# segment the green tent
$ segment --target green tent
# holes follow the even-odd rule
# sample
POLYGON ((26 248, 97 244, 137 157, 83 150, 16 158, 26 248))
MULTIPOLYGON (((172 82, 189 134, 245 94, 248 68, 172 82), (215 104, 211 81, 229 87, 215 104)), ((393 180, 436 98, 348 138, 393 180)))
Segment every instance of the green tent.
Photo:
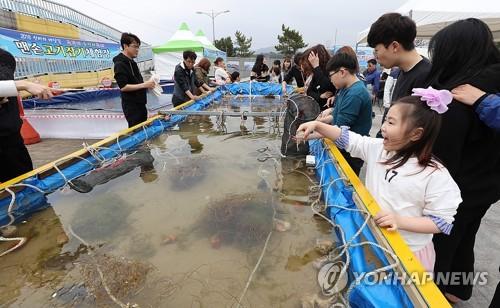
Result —
POLYGON ((172 79, 176 65, 183 60, 182 53, 186 50, 190 50, 196 52, 197 56, 197 60, 206 57, 213 61, 218 57, 226 58, 226 53, 217 49, 205 36, 200 29, 195 36, 190 30, 186 23, 182 23, 178 30, 174 34, 165 44, 159 46, 153 47, 155 71, 160 75, 161 79, 172 79))
POLYGON ((188 25, 184 21, 180 27, 170 39, 163 45, 157 46, 152 49, 155 54, 159 54, 167 52, 171 52, 188 50, 197 51, 202 51, 205 47, 200 41, 196 39, 192 32, 189 29, 188 25))

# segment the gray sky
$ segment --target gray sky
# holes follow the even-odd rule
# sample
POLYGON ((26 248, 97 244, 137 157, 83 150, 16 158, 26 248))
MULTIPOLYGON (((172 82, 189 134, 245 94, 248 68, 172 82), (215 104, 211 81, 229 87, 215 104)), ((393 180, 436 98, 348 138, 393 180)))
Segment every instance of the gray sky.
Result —
POLYGON ((281 33, 281 24, 292 27, 302 34, 306 43, 313 44, 319 43, 333 45, 335 40, 335 33, 337 28, 337 44, 355 44, 358 33, 371 25, 381 14, 395 10, 407 1, 397 0, 372 1, 364 0, 344 1, 310 0, 266 1, 260 0, 244 1, 224 0, 210 1, 186 0, 182 1, 150 0, 52 0, 66 5, 120 30, 135 33, 143 40, 153 45, 157 45, 165 43, 177 29, 181 22, 186 22, 194 34, 200 27, 212 41, 212 21, 208 16, 195 14, 196 11, 217 11, 230 10, 230 12, 219 16, 215 19, 215 32, 216 38, 228 36, 234 37, 234 32, 238 30, 253 38, 252 50, 277 45, 277 35, 281 33))

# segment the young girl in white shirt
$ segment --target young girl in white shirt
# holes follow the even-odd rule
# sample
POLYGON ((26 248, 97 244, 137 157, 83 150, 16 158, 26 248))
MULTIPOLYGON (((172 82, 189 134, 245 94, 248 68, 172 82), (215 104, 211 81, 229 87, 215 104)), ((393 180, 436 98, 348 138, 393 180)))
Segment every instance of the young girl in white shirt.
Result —
POLYGON ((404 97, 395 102, 389 109, 386 120, 381 129, 383 139, 362 136, 352 132, 346 127, 339 127, 316 121, 305 123, 298 128, 296 138, 300 140, 327 138, 334 140, 337 146, 344 149, 354 157, 362 158, 366 164, 366 186, 382 209, 374 218, 378 225, 391 231, 398 230, 429 273, 433 271, 435 255, 432 239, 434 233, 450 233, 458 205, 462 202, 459 188, 445 167, 432 156, 432 146, 438 135, 441 124, 441 113, 445 112, 452 99, 450 91, 429 89, 414 89, 414 96, 404 97))

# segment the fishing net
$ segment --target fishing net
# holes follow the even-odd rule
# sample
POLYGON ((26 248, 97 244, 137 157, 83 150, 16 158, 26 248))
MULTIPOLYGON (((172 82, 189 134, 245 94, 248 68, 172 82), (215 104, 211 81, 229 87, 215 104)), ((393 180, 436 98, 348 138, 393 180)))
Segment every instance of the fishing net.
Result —
POLYGON ((242 195, 231 195, 222 200, 220 200, 210 203, 203 213, 197 225, 197 229, 208 237, 212 246, 217 249, 219 245, 234 245, 240 248, 250 248, 261 244, 265 239, 273 227, 273 209, 270 198, 263 194, 244 194, 242 195))
POLYGON ((298 128, 302 123, 308 122, 316 119, 320 112, 319 106, 313 98, 300 94, 290 96, 286 101, 287 107, 284 122, 284 132, 282 136, 281 153, 287 156, 298 156, 307 155, 309 152, 309 148, 308 143, 298 143, 291 137, 295 136, 298 128))
POLYGON ((102 305, 107 303, 111 305, 110 294, 124 302, 125 302, 139 292, 144 287, 148 273, 153 269, 150 265, 126 258, 103 254, 104 255, 96 255, 93 261, 83 264, 80 270, 87 289, 95 298, 96 304, 102 305), (103 278, 101 278, 98 269, 102 269, 103 278), (103 279, 107 289, 103 286, 103 279))

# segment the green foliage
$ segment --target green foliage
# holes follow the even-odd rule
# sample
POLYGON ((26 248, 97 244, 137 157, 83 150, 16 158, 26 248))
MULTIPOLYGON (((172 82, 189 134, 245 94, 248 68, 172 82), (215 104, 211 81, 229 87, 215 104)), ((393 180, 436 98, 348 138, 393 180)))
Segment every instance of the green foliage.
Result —
POLYGON ((214 45, 216 47, 220 50, 225 51, 227 56, 230 57, 236 56, 235 55, 235 51, 233 43, 230 36, 227 37, 218 39, 215 40, 214 45))
POLYGON ((289 27, 287 27, 282 23, 282 35, 278 35, 278 40, 279 44, 275 46, 275 49, 284 55, 288 55, 290 56, 296 53, 298 50, 307 46, 308 45, 304 43, 302 35, 296 30, 294 30, 289 27))
POLYGON ((247 38, 242 32, 238 31, 236 31, 235 36, 236 40, 235 41, 235 52, 236 56, 243 57, 247 57, 251 56, 255 53, 251 51, 250 50, 252 42, 252 37, 247 38))

